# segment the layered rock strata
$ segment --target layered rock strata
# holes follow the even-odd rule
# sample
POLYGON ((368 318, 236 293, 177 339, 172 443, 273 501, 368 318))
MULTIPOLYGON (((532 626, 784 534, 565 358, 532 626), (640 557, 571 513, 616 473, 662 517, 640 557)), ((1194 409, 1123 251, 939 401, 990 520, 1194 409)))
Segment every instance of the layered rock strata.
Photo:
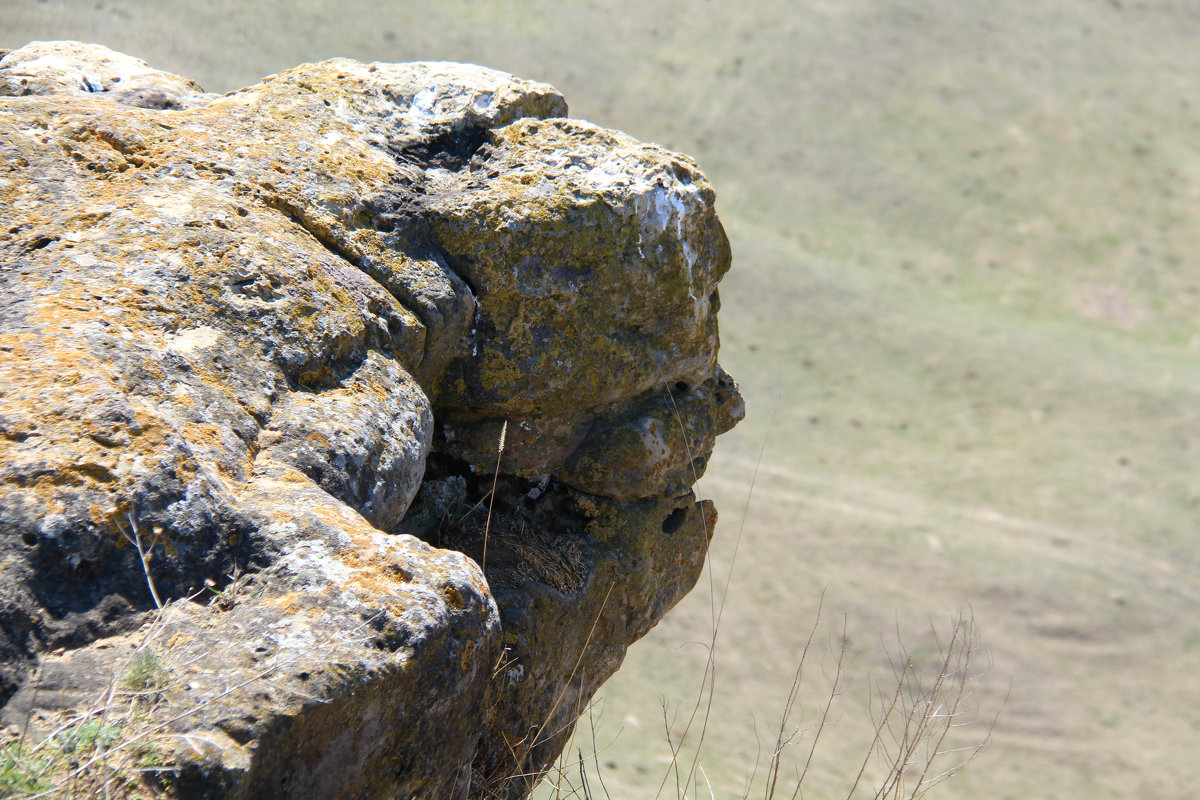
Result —
POLYGON ((298 67, 222 97, 95 44, 35 43, 0 57, 0 690, 5 722, 33 739, 91 715, 119 721, 128 744, 152 742, 165 757, 156 788, 185 798, 522 798, 564 745, 575 718, 625 653, 697 580, 716 512, 691 492, 719 435, 743 415, 736 384, 717 366, 717 285, 730 259, 708 184, 691 159, 567 117, 565 101, 552 87, 466 64, 365 64, 343 59, 298 67), (153 663, 154 686, 130 689, 131 669, 153 663))

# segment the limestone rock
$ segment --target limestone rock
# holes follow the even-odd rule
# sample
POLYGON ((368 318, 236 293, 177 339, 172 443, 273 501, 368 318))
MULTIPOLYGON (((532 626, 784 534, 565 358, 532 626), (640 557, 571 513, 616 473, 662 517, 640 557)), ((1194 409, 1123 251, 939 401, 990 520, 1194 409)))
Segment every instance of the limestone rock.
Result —
POLYGON ((454 360, 438 384, 437 401, 449 407, 488 408, 500 413, 549 415, 611 403, 675 381, 702 382, 714 371, 717 337, 713 309, 715 286, 729 266, 729 246, 713 210, 713 192, 690 159, 579 121, 524 119, 491 134, 462 172, 436 175, 439 195, 431 204, 433 237, 451 264, 481 299, 472 354, 454 360))
POLYGON ((54 42, 33 44, 0 57, 0 649, 0 695, 5 723, 42 734, 90 709, 138 708, 124 723, 129 748, 148 740, 170 755, 166 792, 214 798, 523 797, 562 747, 577 712, 640 637, 695 583, 716 518, 691 492, 718 436, 744 414, 735 384, 717 365, 716 284, 729 266, 729 246, 713 210, 713 192, 690 159, 573 119, 553 88, 475 66, 437 63, 369 65, 342 59, 298 67, 222 97, 101 46, 54 42), (112 688, 148 653, 163 670, 162 684, 142 694, 112 688))
POLYGON ((123 104, 154 109, 171 109, 190 108, 210 102, 215 96, 204 92, 194 81, 152 68, 145 61, 96 45, 88 45, 72 42, 37 42, 7 55, 0 83, 0 96, 55 95, 60 97, 96 94, 123 104))

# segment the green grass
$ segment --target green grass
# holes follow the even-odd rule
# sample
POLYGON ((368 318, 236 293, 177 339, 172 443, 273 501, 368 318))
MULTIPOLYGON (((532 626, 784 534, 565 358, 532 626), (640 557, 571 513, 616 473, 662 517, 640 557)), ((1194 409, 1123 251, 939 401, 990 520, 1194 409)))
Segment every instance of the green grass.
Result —
MULTIPOLYGON (((342 54, 366 60, 471 60, 553 83, 566 94, 574 114, 695 155, 717 189, 737 261, 722 288, 723 363, 742 384, 751 416, 722 441, 703 486, 724 514, 711 561, 725 575, 760 445, 766 443, 718 645, 717 698, 706 741, 705 768, 718 797, 737 797, 785 697, 794 663, 824 587, 827 611, 848 617, 854 661, 840 719, 829 730, 805 796, 836 797, 865 742, 867 677, 885 670, 881 640, 897 628, 916 646, 929 625, 970 604, 995 661, 990 701, 1014 684, 988 753, 936 793, 942 798, 1176 799, 1200 794, 1193 749, 1200 720, 1200 561, 1195 545, 1200 437, 1200 104, 1192 88, 1200 67, 1200 17, 1189 0, 1072 0, 997 4, 978 0, 750 0, 740 3, 413 2, 388 10, 372 2, 347 13, 318 2, 237 4, 17 2, 7 4, 0 46, 63 36, 101 41, 224 91, 302 61, 342 54)), ((649 638, 632 648, 625 668, 606 688, 596 736, 612 796, 652 796, 665 769, 659 697, 673 708, 692 702, 703 667, 714 588, 705 581, 649 638)))
MULTIPOLYGON (((32 795, 55 798, 91 794, 89 781, 70 775, 81 763, 119 743, 127 731, 120 725, 107 723, 101 718, 93 717, 64 728, 52 737, 38 744, 20 740, 6 742, 0 749, 0 797, 26 797, 32 795)), ((150 749, 144 747, 138 754, 143 761, 136 766, 147 766, 146 756, 150 749)), ((96 768, 89 777, 93 778, 103 770, 96 768)))
POLYGON ((44 756, 39 757, 28 752, 28 747, 18 742, 11 742, 0 748, 0 797, 7 797, 44 791, 50 788, 49 784, 42 782, 41 777, 49 765, 49 759, 44 756))
POLYGON ((170 672, 164 665, 157 653, 151 650, 144 650, 137 653, 126 671, 121 677, 119 683, 120 688, 130 692, 146 695, 154 696, 161 690, 167 687, 170 682, 170 672))
POLYGON ((49 798, 101 797, 144 798, 158 795, 154 771, 166 762, 155 738, 149 735, 147 710, 162 700, 162 691, 170 683, 170 673, 158 654, 148 649, 135 652, 122 675, 115 676, 117 691, 103 709, 98 705, 86 716, 67 721, 46 738, 38 741, 10 730, 0 748, 0 798, 44 797, 49 798))

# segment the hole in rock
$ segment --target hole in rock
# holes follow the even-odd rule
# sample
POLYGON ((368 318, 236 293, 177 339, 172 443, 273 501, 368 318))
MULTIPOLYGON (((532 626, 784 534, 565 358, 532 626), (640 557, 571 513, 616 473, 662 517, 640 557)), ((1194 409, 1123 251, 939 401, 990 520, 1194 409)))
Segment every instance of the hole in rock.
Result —
POLYGON ((495 503, 489 502, 493 476, 472 472, 464 462, 435 452, 427 462, 426 478, 405 519, 392 533, 410 533, 438 547, 455 550, 484 565, 489 583, 496 589, 516 587, 531 582, 541 583, 569 596, 578 593, 586 583, 592 567, 588 552, 589 539, 584 532, 589 519, 580 511, 577 495, 552 483, 539 483, 503 474, 496 483, 495 503))
POLYGON ((673 534, 682 526, 687 516, 687 508, 681 508, 673 511, 665 518, 662 524, 662 531, 667 534, 673 534))
POLYGON ((394 143, 391 147, 399 160, 416 163, 427 169, 434 167, 455 171, 463 169, 488 138, 488 129, 480 127, 469 126, 462 129, 450 129, 431 137, 416 142, 394 143))

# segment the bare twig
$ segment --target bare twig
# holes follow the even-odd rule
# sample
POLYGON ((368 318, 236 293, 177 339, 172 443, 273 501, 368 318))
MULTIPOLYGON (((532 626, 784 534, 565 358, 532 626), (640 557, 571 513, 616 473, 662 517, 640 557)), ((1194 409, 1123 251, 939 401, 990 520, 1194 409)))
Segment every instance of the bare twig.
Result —
POLYGON ((493 507, 499 475, 501 458, 504 450, 507 428, 507 419, 502 425, 497 451, 497 459, 489 501, 487 519, 486 518, 480 570, 485 572, 486 566, 487 548, 493 507))
MULTIPOLYGON (((778 404, 776 404, 753 471, 744 508, 719 604, 713 616, 710 644, 700 688, 687 723, 676 744, 672 748, 671 762, 655 795, 655 800, 659 799, 673 770, 677 770, 677 758, 686 741, 692 726, 703 707, 701 726, 694 757, 685 785, 690 783, 698 765, 711 713, 715 689, 716 667, 716 646, 726 603, 732 582, 733 571, 744 535, 745 524, 748 517, 750 504, 766 445, 773 427, 778 404)), ((710 591, 712 588, 712 571, 709 567, 710 591)), ((715 598, 715 590, 709 595, 715 598)), ((682 431, 684 425, 678 421, 682 431)))
POLYGON ((800 792, 811 765, 822 734, 828 722, 829 715, 837 698, 843 689, 842 680, 842 673, 845 662, 847 645, 847 620, 844 616, 842 630, 839 640, 835 674, 831 684, 829 693, 823 705, 821 717, 816 727, 816 731, 813 737, 803 769, 795 779, 795 788, 791 796, 792 800, 796 800, 800 792))
MULTIPOLYGON (((118 530, 126 540, 136 548, 149 590, 156 607, 161 610, 163 605, 150 571, 149 565, 153 557, 152 551, 144 548, 139 530, 132 514, 128 513, 126 518, 133 532, 133 537, 124 529, 114 517, 114 522, 118 530)), ((161 529, 156 527, 154 531, 156 540, 161 533, 161 529)))
POLYGON ((531 750, 541 742, 541 735, 556 711, 572 681, 582 661, 615 585, 614 581, 610 586, 595 617, 572 670, 542 723, 537 730, 528 749, 531 750))

